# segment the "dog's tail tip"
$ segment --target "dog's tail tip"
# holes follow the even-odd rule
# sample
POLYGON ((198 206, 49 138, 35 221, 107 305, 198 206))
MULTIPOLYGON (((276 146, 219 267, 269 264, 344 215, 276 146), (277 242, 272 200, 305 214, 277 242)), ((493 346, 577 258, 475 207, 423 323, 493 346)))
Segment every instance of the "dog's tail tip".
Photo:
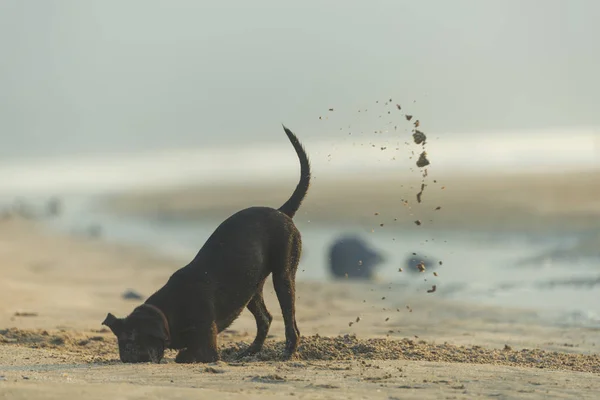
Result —
POLYGON ((285 132, 293 146, 299 158, 301 170, 301 176, 298 184, 291 197, 278 209, 291 218, 293 218, 300 206, 309 188, 311 175, 310 170, 310 162, 302 145, 293 132, 291 131, 282 123, 282 126, 285 132))

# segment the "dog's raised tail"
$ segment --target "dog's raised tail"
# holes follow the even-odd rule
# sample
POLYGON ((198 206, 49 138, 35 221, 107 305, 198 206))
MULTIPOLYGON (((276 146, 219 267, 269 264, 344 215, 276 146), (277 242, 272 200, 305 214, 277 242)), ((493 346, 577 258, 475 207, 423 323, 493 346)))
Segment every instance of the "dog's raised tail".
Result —
POLYGON ((287 127, 283 126, 285 132, 293 146, 296 152, 300 162, 300 180, 296 188, 291 196, 278 210, 292 218, 298 210, 309 189, 311 176, 310 167, 310 163, 303 146, 293 132, 290 131, 287 127))

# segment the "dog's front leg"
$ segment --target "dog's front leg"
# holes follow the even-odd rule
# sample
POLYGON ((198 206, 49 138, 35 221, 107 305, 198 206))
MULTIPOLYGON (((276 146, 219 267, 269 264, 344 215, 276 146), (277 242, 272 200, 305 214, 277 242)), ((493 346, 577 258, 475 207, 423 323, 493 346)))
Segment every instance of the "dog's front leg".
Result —
POLYGON ((200 324, 191 330, 187 348, 179 351, 175 359, 175 362, 180 363, 209 363, 218 361, 220 358, 217 347, 217 336, 218 332, 216 324, 213 320, 212 322, 200 324))

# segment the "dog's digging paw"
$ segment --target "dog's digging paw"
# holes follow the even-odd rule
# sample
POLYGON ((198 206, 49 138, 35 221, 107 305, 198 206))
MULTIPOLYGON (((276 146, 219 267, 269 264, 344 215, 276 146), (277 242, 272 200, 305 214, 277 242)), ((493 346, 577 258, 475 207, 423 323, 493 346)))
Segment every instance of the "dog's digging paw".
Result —
POLYGON ((288 361, 298 359, 298 355, 297 351, 289 351, 285 350, 282 356, 283 361, 288 361))
POLYGON ((198 355, 196 358, 196 362, 205 363, 214 363, 220 361, 220 357, 218 353, 216 354, 208 354, 198 355))
POLYGON ((260 351, 260 349, 254 348, 251 346, 245 350, 239 353, 236 357, 237 360, 242 359, 246 357, 250 357, 255 355, 259 353, 260 351))
POLYGON ((183 349, 185 350, 180 350, 176 356, 175 361, 177 363, 197 363, 196 358, 194 354, 190 351, 187 349, 183 349))

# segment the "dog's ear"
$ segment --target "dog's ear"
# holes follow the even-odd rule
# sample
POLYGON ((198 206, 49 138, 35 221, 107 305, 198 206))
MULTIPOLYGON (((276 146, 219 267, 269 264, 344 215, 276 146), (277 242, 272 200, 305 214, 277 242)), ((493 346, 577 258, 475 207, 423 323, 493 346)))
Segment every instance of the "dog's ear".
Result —
POLYGON ((110 328, 113 333, 118 336, 122 331, 123 327, 123 323, 122 319, 116 318, 113 314, 109 313, 108 313, 106 318, 105 319, 102 323, 102 325, 104 325, 110 328))

